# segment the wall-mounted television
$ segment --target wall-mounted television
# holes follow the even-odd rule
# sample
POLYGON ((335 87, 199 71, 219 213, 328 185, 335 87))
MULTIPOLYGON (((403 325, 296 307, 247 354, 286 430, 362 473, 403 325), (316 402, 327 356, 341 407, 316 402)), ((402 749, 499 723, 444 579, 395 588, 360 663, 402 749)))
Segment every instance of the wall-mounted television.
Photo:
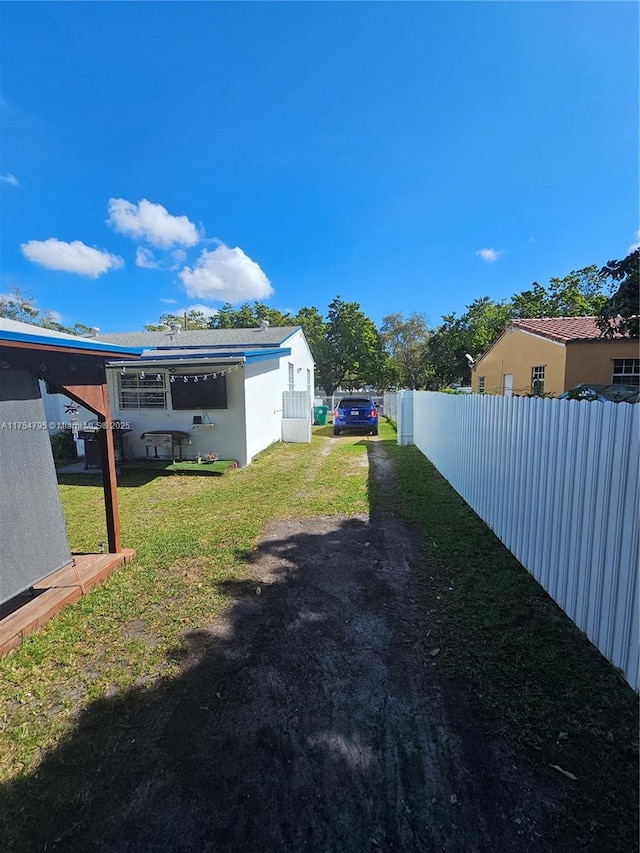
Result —
POLYGON ((206 380, 199 376, 197 383, 191 375, 186 383, 182 376, 176 378, 169 384, 173 410, 204 410, 227 409, 227 397, 226 376, 221 376, 214 378, 210 377, 206 380))

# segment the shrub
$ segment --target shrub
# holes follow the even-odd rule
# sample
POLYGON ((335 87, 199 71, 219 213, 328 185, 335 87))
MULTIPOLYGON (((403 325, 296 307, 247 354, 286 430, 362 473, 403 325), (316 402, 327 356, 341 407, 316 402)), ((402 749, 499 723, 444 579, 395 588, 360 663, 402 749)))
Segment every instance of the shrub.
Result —
POLYGON ((77 458, 77 450, 71 429, 63 429, 52 435, 50 437, 54 460, 58 461, 66 459, 73 459, 77 458))

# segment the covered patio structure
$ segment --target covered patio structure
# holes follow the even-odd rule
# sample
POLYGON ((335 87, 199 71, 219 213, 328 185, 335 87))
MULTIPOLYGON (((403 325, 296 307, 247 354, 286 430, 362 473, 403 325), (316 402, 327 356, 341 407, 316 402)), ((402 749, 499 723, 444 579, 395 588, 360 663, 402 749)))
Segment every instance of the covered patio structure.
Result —
POLYGON ((106 362, 139 357, 140 349, 105 343, 93 338, 82 338, 0 318, 0 538, 0 656, 19 643, 25 634, 42 625, 65 605, 78 598, 117 567, 135 555, 134 551, 122 548, 117 497, 116 468, 109 397, 105 368, 106 362), (49 436, 50 425, 46 420, 39 380, 43 380, 95 414, 100 427, 98 438, 105 509, 108 553, 89 555, 71 554, 59 496, 55 466, 49 436))

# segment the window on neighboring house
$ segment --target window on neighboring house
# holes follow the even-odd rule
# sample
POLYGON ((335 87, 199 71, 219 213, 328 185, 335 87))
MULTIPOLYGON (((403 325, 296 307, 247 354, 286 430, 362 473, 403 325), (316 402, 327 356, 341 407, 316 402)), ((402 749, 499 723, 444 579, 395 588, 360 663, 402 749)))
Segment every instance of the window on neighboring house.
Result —
POLYGON ((485 393, 485 378, 485 376, 478 377, 478 393, 483 394, 485 393))
POLYGON ((634 386, 640 386, 640 359, 613 359, 613 369, 612 384, 620 384, 634 386))
POLYGON ((293 391, 295 386, 294 371, 294 363, 288 363, 288 381, 289 389, 287 390, 293 391))
POLYGON ((532 367, 531 386, 532 394, 536 396, 542 396, 544 393, 545 366, 536 366, 532 367))
POLYGON ((118 374, 119 409, 167 409, 165 374, 161 373, 140 371, 130 373, 118 374))

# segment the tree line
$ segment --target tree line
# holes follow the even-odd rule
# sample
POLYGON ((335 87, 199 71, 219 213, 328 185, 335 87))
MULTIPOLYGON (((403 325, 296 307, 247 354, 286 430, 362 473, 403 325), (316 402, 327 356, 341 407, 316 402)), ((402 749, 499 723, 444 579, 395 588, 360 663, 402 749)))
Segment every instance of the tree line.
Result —
MULTIPOLYGON (((512 318, 595 316, 604 338, 619 332, 635 339, 639 336, 639 280, 640 250, 636 249, 621 261, 611 260, 602 268, 593 265, 571 272, 563 278, 552 278, 546 287, 534 281, 530 288, 514 294, 510 299, 498 302, 486 296, 474 300, 459 317, 456 313, 444 315, 440 324, 433 328, 423 313, 393 313, 384 317, 380 329, 363 311, 359 303, 346 301, 338 295, 330 303, 324 316, 317 307, 303 307, 295 314, 283 313, 260 302, 246 302, 237 308, 225 303, 212 317, 193 309, 181 315, 163 313, 158 323, 144 327, 146 331, 162 330, 175 324, 188 329, 257 327, 264 319, 272 326, 302 326, 316 364, 316 383, 330 396, 340 387, 351 390, 367 386, 382 389, 394 387, 437 390, 455 383, 469 384, 468 353, 475 359, 490 346, 512 318)), ((90 334, 91 330, 82 324, 66 327, 58 322, 52 312, 40 312, 30 299, 17 290, 0 298, 0 316, 80 335, 90 334)))
POLYGON ((638 309, 639 305, 638 276, 640 250, 634 250, 622 261, 609 261, 603 268, 593 265, 571 272, 562 278, 552 277, 546 287, 534 281, 530 288, 514 294, 510 299, 498 302, 486 296, 474 300, 459 317, 454 313, 443 316, 441 324, 433 328, 423 313, 393 313, 384 317, 380 328, 364 313, 357 302, 347 302, 337 295, 330 304, 325 316, 315 307, 304 307, 296 314, 282 313, 260 302, 246 303, 237 308, 227 303, 212 318, 193 310, 181 316, 166 314, 161 316, 158 325, 144 327, 149 330, 165 328, 174 323, 191 328, 245 328, 258 326, 265 319, 273 326, 302 326, 314 357, 317 383, 329 396, 339 387, 349 390, 369 386, 381 389, 390 387, 439 389, 455 383, 469 384, 468 353, 475 359, 487 349, 512 319, 570 316, 595 316, 603 336, 611 336, 617 332, 638 338, 638 309))

